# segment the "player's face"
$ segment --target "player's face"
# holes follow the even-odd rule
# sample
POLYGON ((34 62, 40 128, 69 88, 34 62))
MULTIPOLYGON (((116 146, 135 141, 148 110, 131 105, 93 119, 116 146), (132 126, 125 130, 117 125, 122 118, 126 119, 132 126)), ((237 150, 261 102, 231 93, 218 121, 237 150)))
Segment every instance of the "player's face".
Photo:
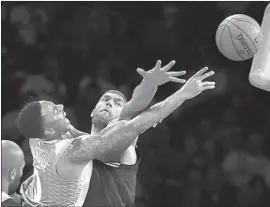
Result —
POLYGON ((67 119, 66 118, 66 114, 63 109, 63 105, 57 105, 49 101, 43 101, 41 102, 42 108, 42 114, 44 121, 44 128, 46 129, 50 128, 54 129, 55 133, 60 134, 65 133, 67 130, 69 124, 69 120, 67 119))
POLYGON ((20 166, 17 168, 16 169, 16 174, 14 179, 12 180, 11 180, 9 188, 9 194, 15 193, 18 189, 20 187, 21 179, 21 178, 23 174, 23 170, 25 166, 25 162, 24 159, 23 159, 20 166))
POLYGON ((109 93, 105 93, 100 99, 92 113, 92 122, 93 124, 97 124, 97 123, 105 125, 105 126, 113 120, 119 117, 122 110, 125 104, 125 102, 121 95, 114 93, 113 93, 107 92, 109 93))

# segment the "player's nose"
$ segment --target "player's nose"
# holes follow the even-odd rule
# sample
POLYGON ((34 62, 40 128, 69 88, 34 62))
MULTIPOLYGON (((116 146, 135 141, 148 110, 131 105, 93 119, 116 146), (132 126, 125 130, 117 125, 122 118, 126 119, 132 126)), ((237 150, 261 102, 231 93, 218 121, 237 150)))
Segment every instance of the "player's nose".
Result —
POLYGON ((106 104, 106 106, 112 107, 112 101, 107 101, 106 104))

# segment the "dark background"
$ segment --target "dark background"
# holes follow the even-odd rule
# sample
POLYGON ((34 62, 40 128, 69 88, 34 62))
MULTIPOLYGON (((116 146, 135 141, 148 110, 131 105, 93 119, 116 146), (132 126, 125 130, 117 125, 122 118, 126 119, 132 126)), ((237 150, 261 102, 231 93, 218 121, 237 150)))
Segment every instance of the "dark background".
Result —
MULTIPOLYGON (((175 70, 188 70, 186 78, 202 67, 208 66, 217 72, 212 79, 216 81, 216 89, 187 102, 161 124, 143 134, 138 142, 142 157, 138 178, 137 206, 164 206, 203 207, 220 206, 224 207, 243 206, 269 206, 270 168, 269 160, 270 98, 269 93, 252 87, 248 80, 248 76, 252 60, 241 62, 234 62, 226 59, 219 52, 215 43, 215 33, 218 26, 225 17, 237 13, 247 14, 261 23, 266 2, 2 2, 2 59, 2 139, 9 139, 18 143, 25 152, 27 164, 23 180, 31 174, 32 160, 27 139, 21 136, 16 126, 16 118, 20 109, 27 101, 44 99, 63 104, 72 123, 81 130, 90 132, 90 114, 102 93, 108 89, 119 89, 130 99, 133 90, 140 82, 141 78, 136 72, 137 67, 151 69, 159 58, 165 64, 172 60, 176 60, 175 70)), ((182 86, 174 83, 168 83, 160 88, 153 102, 161 101, 182 86)))

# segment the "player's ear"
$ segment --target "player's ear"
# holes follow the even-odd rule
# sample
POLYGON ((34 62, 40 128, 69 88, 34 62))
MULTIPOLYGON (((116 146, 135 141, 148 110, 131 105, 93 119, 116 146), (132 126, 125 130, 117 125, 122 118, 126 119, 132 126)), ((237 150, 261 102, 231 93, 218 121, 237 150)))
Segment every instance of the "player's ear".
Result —
POLYGON ((17 169, 13 168, 10 170, 9 177, 9 179, 13 181, 14 179, 15 181, 17 171, 15 170, 17 169))

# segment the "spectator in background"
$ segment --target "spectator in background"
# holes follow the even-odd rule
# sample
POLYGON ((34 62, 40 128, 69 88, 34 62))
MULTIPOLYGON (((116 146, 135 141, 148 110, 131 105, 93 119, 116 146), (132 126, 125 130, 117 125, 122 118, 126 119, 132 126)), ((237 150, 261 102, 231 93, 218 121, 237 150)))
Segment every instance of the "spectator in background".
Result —
POLYGON ((183 207, 200 207, 203 197, 203 173, 200 171, 195 169, 191 169, 188 175, 186 186, 185 197, 183 201, 183 207))
POLYGON ((244 149, 234 150, 228 153, 225 158, 222 164, 223 170, 226 174, 231 182, 239 187, 245 186, 251 179, 255 175, 261 175, 266 182, 267 180, 267 176, 269 165, 269 161, 262 153, 261 147, 262 149, 263 138, 260 134, 256 133, 257 134, 251 134, 248 139, 246 147, 248 148, 244 149))
POLYGON ((263 177, 255 175, 255 176, 252 177, 247 186, 242 188, 241 191, 238 196, 238 201, 240 206, 243 207, 268 207, 270 204, 270 196, 265 182, 263 177))
POLYGON ((2 201, 1 206, 8 207, 10 206, 19 207, 21 202, 19 199, 18 195, 14 193, 15 193, 20 186, 20 181, 23 173, 23 169, 25 164, 24 158, 24 154, 23 152, 18 145, 13 142, 6 140, 1 141, 2 147, 2 165, 1 167, 2 175, 1 179, 2 183, 2 201), (15 198, 10 197, 14 194, 15 198))

